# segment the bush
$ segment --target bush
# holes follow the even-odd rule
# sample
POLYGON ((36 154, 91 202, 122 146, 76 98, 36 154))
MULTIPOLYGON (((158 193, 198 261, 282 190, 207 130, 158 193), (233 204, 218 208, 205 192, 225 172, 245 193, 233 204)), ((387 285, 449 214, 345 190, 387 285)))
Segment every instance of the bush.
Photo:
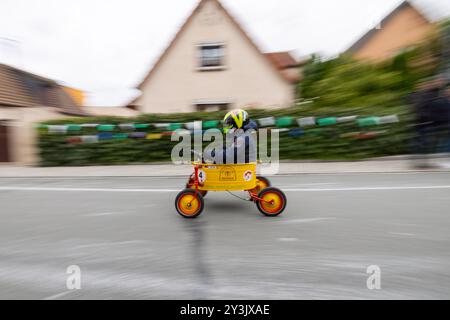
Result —
MULTIPOLYGON (((408 121, 406 106, 397 106, 386 109, 382 108, 365 109, 359 110, 358 116, 382 116, 394 113, 400 116, 402 122, 394 124, 359 127, 356 121, 326 125, 322 127, 316 126, 309 128, 299 129, 294 120, 290 125, 290 131, 280 133, 280 159, 322 159, 329 160, 352 159, 401 154, 408 153, 408 140, 410 136, 407 125, 408 121), (377 136, 364 136, 371 132, 378 132, 377 136)), ((41 161, 41 165, 47 166, 115 165, 120 164, 170 161, 171 150, 177 142, 170 141, 170 136, 164 136, 158 140, 136 139, 119 139, 101 140, 95 143, 68 143, 67 138, 82 135, 94 135, 98 134, 97 128, 83 128, 81 132, 75 131, 62 135, 49 133, 46 128, 39 128, 39 142, 41 161)), ((143 115, 134 119, 111 117, 83 118, 74 118, 62 121, 50 121, 45 124, 78 124, 85 123, 108 124, 131 123, 158 123, 170 121, 178 123, 189 122, 195 120, 206 120, 221 119, 223 112, 201 113, 158 115, 143 115)), ((326 108, 315 108, 314 104, 301 104, 291 108, 274 110, 249 110, 250 116, 254 119, 272 116, 294 118, 312 116, 319 118, 353 115, 352 109, 326 108)), ((151 134, 162 130, 150 127, 145 131, 151 134)), ((112 133, 121 133, 120 129, 116 127, 112 133)), ((289 122, 284 120, 283 125, 289 122)))

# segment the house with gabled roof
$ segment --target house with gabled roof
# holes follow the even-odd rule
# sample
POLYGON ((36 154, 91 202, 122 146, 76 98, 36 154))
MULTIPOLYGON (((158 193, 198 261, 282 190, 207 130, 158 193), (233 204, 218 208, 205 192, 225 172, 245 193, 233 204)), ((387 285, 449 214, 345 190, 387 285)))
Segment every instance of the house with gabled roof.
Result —
POLYGON ((130 103, 130 107, 145 113, 164 113, 225 110, 242 107, 283 107, 291 105, 295 98, 295 88, 300 76, 301 64, 287 52, 264 54, 257 46, 234 18, 218 0, 200 0, 197 6, 180 29, 170 44, 137 87, 141 91, 141 95, 130 103))
POLYGON ((404 1, 381 20, 377 26, 367 32, 349 47, 345 53, 358 60, 373 61, 378 61, 390 58, 404 50, 419 44, 425 40, 435 29, 436 25, 433 17, 427 11, 427 13, 416 5, 409 1, 404 1))
POLYGON ((84 116, 88 115, 77 102, 77 99, 82 102, 79 90, 66 87, 53 80, 24 71, 4 64, 0 64, 0 162, 16 162, 28 164, 36 163, 38 160, 37 139, 35 125, 41 121, 64 118, 71 116, 84 116))

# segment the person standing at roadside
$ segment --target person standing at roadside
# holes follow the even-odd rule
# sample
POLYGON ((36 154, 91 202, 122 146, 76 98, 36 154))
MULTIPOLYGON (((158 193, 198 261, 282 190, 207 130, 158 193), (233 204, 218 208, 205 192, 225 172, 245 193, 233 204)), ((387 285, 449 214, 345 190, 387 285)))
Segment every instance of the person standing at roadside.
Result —
POLYGON ((411 99, 414 107, 415 119, 415 124, 416 134, 414 138, 414 152, 416 156, 416 162, 415 166, 419 168, 428 168, 432 167, 429 162, 429 154, 439 152, 444 141, 448 141, 450 132, 450 100, 445 91, 448 82, 443 78, 439 77, 424 83, 418 87, 418 91, 411 95, 411 99))

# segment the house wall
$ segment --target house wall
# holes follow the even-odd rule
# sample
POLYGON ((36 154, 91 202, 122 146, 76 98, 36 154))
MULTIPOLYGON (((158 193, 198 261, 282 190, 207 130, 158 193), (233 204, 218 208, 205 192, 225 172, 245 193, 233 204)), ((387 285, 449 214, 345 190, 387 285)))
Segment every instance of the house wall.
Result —
POLYGON ((290 79, 294 82, 298 82, 302 79, 303 69, 302 67, 291 67, 281 70, 281 72, 282 74, 289 79, 290 79))
POLYGON ((248 105, 281 107, 289 105, 294 100, 294 86, 287 82, 271 64, 270 62, 257 51, 219 7, 215 1, 206 1, 199 11, 194 15, 171 48, 146 82, 141 86, 142 96, 136 100, 136 104, 144 113, 189 112, 194 111, 193 103, 197 100, 230 101, 232 108, 240 107, 248 105), (207 42, 225 43, 225 71, 198 71, 197 49, 196 45, 207 42))
POLYGON ((124 107, 83 107, 83 111, 87 112, 89 115, 96 116, 107 116, 128 117, 133 117, 137 116, 141 114, 141 112, 124 107))
POLYGON ((354 58, 362 60, 380 60, 388 58, 400 52, 400 50, 415 44, 419 43, 425 39, 433 29, 434 25, 428 21, 415 8, 408 6, 401 10, 384 25, 363 47, 356 51, 353 55, 354 58))
POLYGON ((37 133, 34 125, 42 121, 67 118, 65 116, 56 112, 54 108, 44 107, 38 107, 34 108, 28 107, 24 108, 16 107, 4 107, 0 106, 0 120, 8 120, 9 132, 9 144, 11 161, 14 162, 24 164, 36 164, 39 160, 37 144, 37 133))

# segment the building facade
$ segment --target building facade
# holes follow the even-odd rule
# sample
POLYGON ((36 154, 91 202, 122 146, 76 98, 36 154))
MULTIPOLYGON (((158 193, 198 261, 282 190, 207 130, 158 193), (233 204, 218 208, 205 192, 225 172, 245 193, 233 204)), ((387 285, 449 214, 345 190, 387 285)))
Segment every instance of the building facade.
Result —
MULTIPOLYGON (((295 76, 296 60, 285 59, 278 65, 269 56, 262 53, 237 22, 217 0, 201 0, 198 5, 179 31, 173 40, 138 87, 142 94, 129 104, 140 111, 146 113, 163 113, 222 110, 247 106, 282 107, 289 106, 295 99, 295 85, 299 78, 295 76)), ((286 59, 287 53, 282 53, 286 59)))
POLYGON ((13 162, 25 164, 33 164, 38 161, 37 134, 35 125, 42 121, 61 119, 71 116, 83 116, 87 115, 74 100, 72 96, 67 92, 67 89, 54 81, 4 64, 0 64, 0 162, 13 162))
POLYGON ((410 47, 419 44, 426 39, 435 28, 435 24, 418 8, 407 1, 404 1, 380 22, 378 26, 368 32, 351 46, 346 52, 357 60, 378 61, 390 58, 410 47))

